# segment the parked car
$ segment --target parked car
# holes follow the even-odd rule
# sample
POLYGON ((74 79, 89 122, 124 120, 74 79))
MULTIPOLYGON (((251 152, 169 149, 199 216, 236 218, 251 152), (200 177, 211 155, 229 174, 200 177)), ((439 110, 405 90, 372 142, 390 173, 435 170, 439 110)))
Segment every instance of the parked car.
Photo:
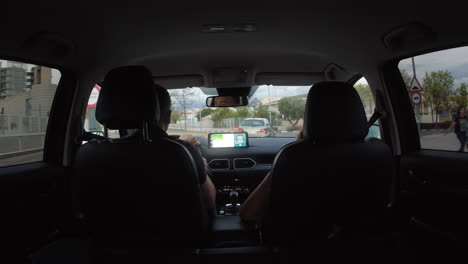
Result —
POLYGON ((240 128, 239 126, 238 132, 246 132, 248 133, 250 137, 271 137, 275 136, 275 133, 273 129, 268 120, 269 119, 263 118, 245 118, 240 124, 240 128))

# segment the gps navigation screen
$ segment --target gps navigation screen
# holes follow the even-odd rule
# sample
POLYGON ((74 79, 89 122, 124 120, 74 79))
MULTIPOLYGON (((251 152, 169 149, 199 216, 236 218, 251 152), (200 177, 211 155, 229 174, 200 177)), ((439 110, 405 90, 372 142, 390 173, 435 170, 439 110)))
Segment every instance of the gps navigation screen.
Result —
POLYGON ((221 148, 242 147, 248 147, 248 137, 247 133, 240 133, 235 132, 237 133, 217 133, 209 134, 209 147, 212 148, 221 148))

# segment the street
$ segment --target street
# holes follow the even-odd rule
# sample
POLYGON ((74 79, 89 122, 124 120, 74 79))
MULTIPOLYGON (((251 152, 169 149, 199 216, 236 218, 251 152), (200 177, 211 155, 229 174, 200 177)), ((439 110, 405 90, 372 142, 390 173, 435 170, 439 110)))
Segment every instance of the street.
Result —
POLYGON ((5 155, 4 157, 0 156, 0 167, 2 167, 20 164, 35 162, 44 160, 43 159, 43 151, 41 150, 42 151, 28 152, 24 152, 27 154, 20 154, 12 156, 13 155, 5 155))
MULTIPOLYGON (((167 131, 169 135, 170 134, 174 135, 189 134, 196 136, 200 136, 207 137, 209 133, 217 133, 230 132, 234 132, 230 129, 218 129, 199 131, 186 131, 182 129, 170 129, 167 131)), ((298 132, 276 132, 275 137, 291 137, 295 138, 296 137, 298 132)))
MULTIPOLYGON (((421 144, 421 148, 423 149, 442 150, 451 151, 455 151, 459 150, 460 144, 455 134, 453 133, 443 134, 445 133, 438 133, 440 134, 425 135, 420 138, 421 144)), ((466 147, 466 143, 465 146, 465 151, 467 151, 466 147)))

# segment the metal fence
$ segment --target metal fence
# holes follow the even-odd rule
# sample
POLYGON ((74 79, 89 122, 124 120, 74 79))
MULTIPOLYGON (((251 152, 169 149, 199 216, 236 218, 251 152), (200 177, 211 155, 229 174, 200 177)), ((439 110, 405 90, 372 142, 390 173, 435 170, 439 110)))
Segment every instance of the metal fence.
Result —
POLYGON ((45 134, 47 129, 48 117, 11 115, 0 115, 0 156, 15 153, 22 153, 26 151, 43 149, 44 144, 45 134))
POLYGON ((48 118, 49 117, 31 116, 7 115, 0 115, 0 136, 12 136, 19 135, 40 134, 45 133, 47 128, 48 118))

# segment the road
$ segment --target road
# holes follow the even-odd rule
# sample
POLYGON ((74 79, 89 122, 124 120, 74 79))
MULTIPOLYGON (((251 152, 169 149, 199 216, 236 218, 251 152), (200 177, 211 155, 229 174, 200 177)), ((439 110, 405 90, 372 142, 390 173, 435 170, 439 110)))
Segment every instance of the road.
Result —
MULTIPOLYGON (((424 149, 443 150, 452 151, 456 151, 459 149, 460 145, 459 141, 457 139, 455 134, 453 133, 443 134, 445 133, 438 133, 440 134, 436 134, 421 136, 420 140, 421 142, 421 148, 424 149)), ((465 144, 465 151, 468 151, 468 150, 465 144)))
POLYGON ((20 164, 35 162, 44 160, 43 159, 43 151, 35 151, 37 152, 23 154, 21 155, 10 156, 10 155, 3 158, 0 155, 0 167, 2 167, 20 164))
MULTIPOLYGON (((201 131, 203 132, 195 131, 186 131, 182 129, 169 129, 168 132, 168 134, 176 135, 187 134, 191 134, 195 136, 202 136, 207 137, 209 133, 224 132, 232 132, 232 130, 221 131, 221 130, 218 131, 214 130, 210 132, 211 131, 201 131)), ((297 136, 297 132, 276 132, 275 137, 291 137, 295 138, 297 136)))
MULTIPOLYGON (((425 135, 421 137, 421 147, 424 149, 442 150, 453 151, 457 151, 460 145, 454 133, 445 134, 441 133, 437 134, 433 134, 425 135)), ((29 153, 21 155, 17 155, 13 156, 9 155, 2 158, 0 155, 0 167, 3 167, 12 165, 21 164, 39 161, 43 159, 43 151, 36 151, 38 152, 29 153)), ((193 135, 206 137, 208 133, 204 132, 187 132, 180 130, 171 130, 170 133, 173 134, 193 134, 193 135)), ((279 137, 296 137, 297 133, 291 132, 285 133, 277 133, 276 136, 279 137)), ((465 151, 468 152, 468 147, 467 149, 465 145, 465 151)))

